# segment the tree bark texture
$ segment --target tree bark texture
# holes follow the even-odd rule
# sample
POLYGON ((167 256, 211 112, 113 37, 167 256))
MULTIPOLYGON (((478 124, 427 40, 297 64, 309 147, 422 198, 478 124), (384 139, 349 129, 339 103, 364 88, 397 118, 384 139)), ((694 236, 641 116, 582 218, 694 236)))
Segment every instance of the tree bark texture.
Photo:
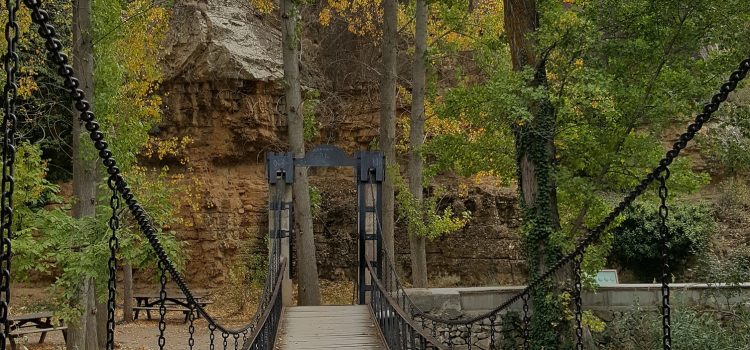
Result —
MULTIPOLYGON (((397 28, 397 0, 382 0, 383 14, 382 68, 380 86, 380 125, 379 146, 385 156, 387 169, 391 169, 397 166, 395 151, 395 124, 396 102, 396 76, 397 42, 398 35, 397 28)), ((394 211, 395 197, 394 184, 390 176, 385 176, 382 188, 382 236, 384 247, 390 259, 394 262, 394 232, 395 218, 394 211)))
POLYGON ((97 301, 96 295, 95 280, 92 278, 88 278, 87 282, 88 284, 86 297, 87 297, 85 310, 87 314, 85 327, 86 329, 86 349, 89 350, 95 349, 100 350, 99 344, 98 333, 97 301))
POLYGON ((102 302, 99 298, 95 298, 96 317, 97 339, 97 349, 106 349, 107 333, 108 309, 107 301, 102 302))
MULTIPOLYGON (((427 37, 427 5, 426 0, 416 0, 416 19, 415 50, 413 66, 412 93, 410 128, 410 146, 408 170, 409 184, 409 190, 414 197, 416 205, 423 206, 423 159, 421 153, 421 148, 424 142, 425 132, 424 128, 425 120, 425 103, 426 69, 427 59, 426 55, 427 37)), ((413 286, 417 288, 423 288, 427 286, 426 238, 410 231, 409 235, 410 240, 412 275, 413 286)))
MULTIPOLYGON (((297 244, 298 305, 320 305, 320 296, 311 209, 307 168, 303 167, 295 167, 293 190, 295 231, 297 244)), ((302 101, 299 71, 300 51, 300 40, 297 36, 297 25, 300 14, 297 6, 293 0, 281 0, 280 10, 282 19, 282 45, 287 119, 288 123, 288 136, 291 150, 295 158, 301 158, 305 156, 303 117, 301 113, 302 101)))
POLYGON ((123 317, 125 322, 131 322, 133 319, 133 309, 132 311, 133 303, 133 271, 132 266, 130 262, 126 262, 123 266, 123 317))
MULTIPOLYGON (((96 159, 86 159, 85 154, 85 148, 81 141, 84 130, 77 114, 73 113, 72 119, 73 189, 73 194, 75 198, 72 209, 73 216, 77 218, 90 217, 95 216, 97 179, 96 159)), ((79 78, 80 87, 84 92, 93 106, 94 86, 93 72, 94 68, 93 49, 92 0, 74 0, 73 5, 73 67, 79 78)), ((92 279, 81 280, 80 297, 76 302, 83 310, 82 316, 79 322, 71 324, 68 331, 68 341, 66 345, 68 349, 89 350, 97 349, 96 300, 92 279)))

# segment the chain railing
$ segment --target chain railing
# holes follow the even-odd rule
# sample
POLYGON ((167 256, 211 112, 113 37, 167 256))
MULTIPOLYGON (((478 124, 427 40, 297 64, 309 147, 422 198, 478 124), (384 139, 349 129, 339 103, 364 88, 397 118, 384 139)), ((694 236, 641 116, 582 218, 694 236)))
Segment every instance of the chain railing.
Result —
MULTIPOLYGON (((581 349, 580 300, 580 259, 588 246, 596 242, 617 217, 657 179, 660 183, 660 215, 664 222, 660 227, 663 247, 668 247, 670 238, 666 222, 666 182, 669 166, 694 137, 745 77, 750 69, 750 58, 744 60, 721 87, 655 168, 595 227, 587 232, 573 251, 557 261, 523 290, 489 312, 477 316, 453 320, 444 319, 423 311, 411 301, 385 253, 381 280, 368 263, 374 285, 370 301, 371 308, 392 349, 438 349, 448 347, 484 348, 485 339, 489 339, 488 349, 497 348, 498 342, 516 342, 520 336, 524 348, 534 341, 529 339, 529 297, 534 290, 551 279, 557 273, 573 263, 577 348, 581 349), (521 331, 509 332, 497 324, 506 322, 511 306, 519 304, 523 311, 523 319, 509 322, 521 331)), ((220 334, 224 350, 231 346, 249 349, 272 349, 282 307, 280 299, 281 287, 280 276, 287 262, 280 259, 278 244, 272 240, 269 257, 269 271, 260 305, 251 322, 239 328, 228 328, 217 322, 196 299, 159 241, 155 227, 123 177, 108 146, 72 67, 46 11, 42 9, 41 0, 24 0, 24 4, 31 10, 32 21, 39 26, 38 34, 44 39, 49 58, 55 65, 73 99, 75 108, 106 170, 116 197, 122 198, 155 252, 164 276, 161 280, 162 290, 168 276, 177 284, 190 309, 207 320, 210 333, 210 349, 215 349, 216 333, 220 334)), ((16 74, 18 67, 18 55, 15 51, 18 35, 15 13, 18 8, 18 0, 6 0, 9 19, 6 25, 6 39, 9 47, 4 59, 6 73, 4 123, 2 187, 0 205, 0 320, 4 329, 3 338, 8 334, 8 304, 10 297, 10 255, 12 232, 13 165, 15 158, 16 126, 15 103, 17 93, 16 74)), ((663 320, 664 349, 671 349, 669 290, 669 266, 668 255, 664 255, 662 288, 663 298, 662 312, 663 320)), ((160 333, 163 334, 164 310, 162 305, 160 312, 160 333)), ((190 315, 190 334, 193 346, 194 317, 190 315)), ((107 349, 112 349, 114 340, 108 333, 107 349)), ((114 332, 114 321, 107 326, 109 334, 114 332)), ((159 341, 159 348, 163 350, 166 346, 164 338, 159 341)), ((117 242, 113 234, 110 248, 116 248, 117 242)), ((113 221, 110 225, 114 232, 118 226, 113 221)), ((6 341, 1 341, 0 349, 4 349, 6 341)))
POLYGON ((287 260, 283 259, 276 274, 273 292, 270 298, 269 305, 265 308, 263 313, 258 321, 254 330, 249 339, 242 348, 244 350, 272 350, 274 347, 278 329, 283 310, 282 289, 285 269, 287 268, 287 260))
POLYGON ((11 299, 11 240, 13 236, 13 206, 12 202, 15 184, 14 174, 17 133, 16 101, 18 94, 17 74, 20 70, 17 46, 19 35, 19 26, 16 19, 16 14, 19 7, 19 0, 6 0, 5 4, 8 16, 5 28, 5 37, 8 51, 3 56, 6 79, 3 91, 4 114, 3 121, 2 168, 2 176, 0 194, 0 322, 2 329, 2 334, 0 334, 0 349, 5 349, 7 337, 10 331, 9 306, 11 299))
MULTIPOLYGON (((237 349, 249 343, 249 348, 270 349, 267 337, 269 333, 267 324, 278 324, 278 307, 280 290, 276 287, 282 270, 279 246, 276 240, 271 240, 266 284, 256 314, 250 322, 243 326, 232 328, 224 326, 211 316, 197 300, 182 276, 171 261, 157 236, 157 230, 145 210, 138 201, 122 175, 113 156, 83 90, 79 88, 80 84, 59 39, 54 26, 50 22, 50 16, 42 7, 41 0, 24 0, 24 4, 31 10, 32 21, 39 26, 38 33, 44 39, 49 60, 56 65, 58 74, 63 78, 64 87, 70 92, 76 110, 109 176, 109 186, 114 191, 111 202, 113 210, 120 206, 120 197, 134 218, 156 254, 160 272, 160 296, 159 349, 167 348, 165 336, 165 307, 163 301, 167 298, 165 286, 169 277, 177 285, 187 301, 188 309, 195 313, 189 316, 190 348, 194 346, 195 318, 202 317, 207 321, 210 334, 209 349, 215 349, 217 338, 214 333, 220 334, 224 349, 231 347, 237 349)), ((6 25, 6 38, 9 44, 4 60, 8 80, 4 89, 5 103, 2 193, 2 233, 1 255, 3 272, 0 276, 0 322, 4 324, 3 336, 8 335, 7 305, 9 294, 10 231, 12 214, 10 202, 13 189, 13 162, 15 154, 15 130, 16 120, 14 106, 16 95, 15 73, 18 65, 18 57, 15 51, 18 28, 14 14, 18 6, 18 0, 5 0, 9 10, 9 20, 6 25)), ((114 327, 112 307, 114 300, 114 281, 110 281, 110 299, 108 304, 107 349, 114 349, 114 327)), ((110 240, 110 249, 114 251, 117 247, 117 239, 114 234, 120 222, 115 217, 110 223, 113 234, 110 240)), ((115 259, 109 261, 110 278, 114 280, 115 259)), ((0 341, 0 349, 4 349, 5 341, 0 341)))
POLYGON ((373 316, 376 321, 389 350, 441 350, 445 348, 441 342, 428 333, 422 325, 417 324, 404 307, 408 305, 402 299, 408 297, 396 289, 391 289, 385 282, 380 280, 376 271, 369 260, 365 263, 372 282, 372 288, 368 302, 373 316))

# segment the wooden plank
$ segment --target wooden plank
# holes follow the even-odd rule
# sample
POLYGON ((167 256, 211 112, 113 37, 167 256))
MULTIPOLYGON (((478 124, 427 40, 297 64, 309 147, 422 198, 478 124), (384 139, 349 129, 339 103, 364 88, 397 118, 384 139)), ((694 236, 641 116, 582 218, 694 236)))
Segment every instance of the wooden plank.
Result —
POLYGON ((34 320, 44 318, 49 318, 53 316, 53 312, 41 312, 37 313, 34 313, 14 316, 10 316, 8 319, 11 321, 21 321, 34 320))
POLYGON ((385 349, 376 326, 370 317, 369 309, 365 306, 355 305, 357 306, 317 306, 293 307, 285 309, 277 347, 282 350, 311 350, 334 349, 379 350, 385 349))

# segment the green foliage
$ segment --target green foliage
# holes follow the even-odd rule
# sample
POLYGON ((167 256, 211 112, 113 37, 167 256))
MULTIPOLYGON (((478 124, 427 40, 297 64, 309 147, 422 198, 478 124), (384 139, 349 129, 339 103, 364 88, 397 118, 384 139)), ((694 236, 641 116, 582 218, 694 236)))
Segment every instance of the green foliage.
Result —
POLYGON ((726 283, 736 285, 750 281, 750 247, 739 247, 722 256, 718 256, 714 254, 707 254, 701 258, 698 268, 697 279, 707 283, 726 283))
POLYGON ((316 118, 316 111, 320 102, 320 92, 316 90, 313 90, 306 92, 301 112, 303 119, 303 137, 305 141, 311 141, 320 133, 320 125, 316 118))
POLYGON ((715 125, 706 132, 704 137, 700 138, 701 153, 706 159, 712 170, 728 175, 747 175, 750 171, 750 106, 733 103, 728 103, 716 119, 715 125))
MULTIPOLYGON (((33 271, 38 275, 55 277, 55 282, 50 288, 50 295, 55 295, 54 303, 59 316, 69 322, 74 321, 80 311, 69 302, 75 298, 76 286, 85 278, 93 277, 97 281, 100 297, 104 295, 108 273, 107 264, 109 257, 109 232, 107 224, 111 211, 105 204, 97 209, 98 216, 92 218, 74 219, 69 214, 69 204, 49 205, 50 200, 58 200, 59 187, 46 181, 46 162, 41 159, 41 152, 38 145, 23 143, 18 147, 16 174, 17 181, 14 220, 15 229, 13 265, 14 269, 13 278, 24 280, 33 271)), ((137 269, 155 265, 156 257, 143 235, 138 232, 133 223, 128 223, 122 211, 118 213, 124 225, 118 234, 120 238, 120 258, 128 259, 137 269)), ((170 203, 163 200, 170 195, 167 190, 157 191, 148 191, 143 203, 157 223, 169 223, 168 217, 174 217, 170 203)), ((158 237, 173 262, 181 266, 184 255, 178 254, 184 247, 172 235, 159 232, 158 237)))
MULTIPOLYGON (((612 250, 612 258, 626 268, 633 269, 644 281, 649 282, 661 274, 659 270, 653 267, 661 265, 661 244, 659 227, 660 223, 657 206, 644 203, 639 203, 626 210, 625 218, 613 231, 614 240, 612 250)), ((674 272, 680 272, 692 258, 707 251, 712 236, 716 229, 716 225, 709 206, 702 204, 678 203, 671 204, 668 222, 668 226, 672 237, 669 248, 670 264, 674 272)))
MULTIPOLYGON (((228 278, 230 282, 223 289, 223 293, 227 295, 229 300, 235 305, 236 309, 241 310, 250 302, 251 303, 257 300, 259 290, 262 290, 266 282, 268 267, 268 252, 265 250, 257 251, 257 242, 247 242, 253 244, 248 244, 244 245, 240 252, 236 257, 228 272, 228 278), (245 288, 237 288, 238 285, 249 286, 245 288)), ((268 236, 265 236, 265 242, 264 246, 268 246, 268 236)))
POLYGON ((739 224, 750 223, 750 187, 746 181, 742 179, 731 178, 724 181, 719 184, 719 197, 716 203, 716 208, 717 214, 722 220, 731 224, 739 224))
MULTIPOLYGON (((457 215, 449 208, 443 209, 441 214, 438 210, 439 205, 438 200, 442 197, 443 193, 441 189, 436 189, 432 195, 424 198, 422 203, 418 203, 412 193, 410 192, 406 183, 401 175, 391 176, 394 180, 394 187, 396 191, 396 200, 399 219, 406 222, 408 232, 411 234, 432 239, 436 238, 448 233, 454 232, 464 227, 470 218, 470 214, 467 210, 457 215)), ((395 170, 388 173, 395 173, 395 170)))
POLYGON ((489 172, 499 176, 507 181, 515 176, 515 154, 512 131, 510 126, 517 122, 529 120, 531 115, 525 106, 538 97, 536 90, 526 87, 525 80, 529 75, 516 75, 510 69, 507 55, 503 54, 504 61, 499 62, 496 58, 486 64, 487 83, 479 85, 458 86, 445 92, 443 103, 436 109, 437 116, 446 122, 456 126, 452 129, 436 135, 425 143, 422 151, 431 160, 425 174, 429 176, 450 170, 467 177, 481 172, 489 172))
MULTIPOLYGON (((703 350, 707 349, 726 350, 746 349, 750 341, 750 311, 745 307, 739 307, 728 312, 698 309, 685 305, 680 305, 672 309, 672 330, 673 348, 684 350, 703 350)), ((607 350, 627 350, 658 349, 662 348, 662 329, 661 317, 658 312, 637 309, 624 313, 608 324, 604 332, 595 336, 595 341, 600 344, 600 349, 607 350)))
MULTIPOLYGON (((69 179, 69 140, 60 135, 69 135, 72 115, 68 107, 69 97, 60 84, 56 73, 44 59, 42 43, 31 36, 36 34, 29 30, 28 13, 21 13, 23 63, 27 64, 22 70, 23 92, 20 96, 21 133, 23 140, 18 148, 16 175, 17 184, 14 204, 14 278, 26 278, 32 270, 37 275, 54 277, 55 281, 50 290, 58 315, 67 322, 74 322, 80 312, 73 302, 80 282, 88 278, 95 278, 99 297, 106 295, 107 263, 109 256, 109 219, 112 212, 108 205, 111 194, 102 175, 95 218, 74 219, 69 215, 70 205, 58 196, 59 188, 49 179, 69 179), (57 172, 48 175, 48 165, 52 165, 57 172), (43 115, 47 120, 39 120, 36 115, 43 115)), ((178 186, 166 186, 168 169, 150 171, 136 166, 136 156, 148 142, 148 131, 160 118, 160 97, 154 93, 161 78, 157 60, 158 46, 165 31, 166 10, 146 0, 125 3, 111 0, 96 0, 94 6, 94 42, 96 94, 93 98, 98 119, 122 170, 157 228, 157 235, 172 261, 180 267, 185 254, 177 254, 184 248, 171 232, 161 230, 178 222, 174 199, 180 190, 178 186)), ((121 208, 116 214, 121 221, 119 259, 127 259, 135 268, 154 267, 156 259, 155 254, 125 209, 121 208)), ((52 2, 50 12, 65 45, 69 46, 71 4, 52 2)), ((95 155, 89 139, 83 140, 85 156, 93 159, 95 155)))
POLYGON ((310 201, 311 213, 314 217, 318 217, 322 211, 323 199, 321 190, 317 187, 313 185, 309 185, 309 191, 310 201))

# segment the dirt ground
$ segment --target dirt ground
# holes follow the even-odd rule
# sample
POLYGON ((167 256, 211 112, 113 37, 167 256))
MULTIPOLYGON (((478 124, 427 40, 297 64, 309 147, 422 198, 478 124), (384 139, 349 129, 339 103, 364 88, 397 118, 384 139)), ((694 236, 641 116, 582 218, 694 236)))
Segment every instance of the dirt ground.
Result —
MULTIPOLYGON (((229 290, 214 289, 200 290, 200 294, 206 295, 206 300, 214 301, 206 310, 224 325, 231 328, 240 326, 252 319, 260 290, 253 287, 249 292, 240 292, 229 290)), ((119 322, 116 326, 115 340, 116 348, 124 350, 145 350, 158 349, 158 315, 152 320, 147 320, 145 313, 136 321, 128 323, 119 322)), ((17 285, 12 289, 11 315, 45 311, 49 311, 51 296, 47 294, 46 287, 39 285, 17 285)), ((167 325, 165 333, 166 343, 165 349, 176 350, 188 349, 189 334, 188 329, 189 324, 184 321, 184 315, 179 312, 167 312, 167 325)), ((321 280, 323 304, 333 305, 340 304, 351 304, 353 297, 353 286, 351 282, 336 282, 321 280)), ((64 349, 64 340, 61 331, 47 333, 44 344, 38 344, 41 335, 31 335, 22 339, 18 339, 17 343, 24 346, 29 350, 53 350, 64 349)), ((200 319, 195 321, 194 350, 209 350, 210 334, 207 321, 200 319)), ((156 287, 139 286, 134 293, 154 293, 156 287)), ((216 333, 214 343, 217 349, 224 349, 221 333, 216 333)), ((122 321, 122 299, 118 303, 117 319, 122 321)), ((227 340, 228 349, 234 349, 234 339, 230 336, 227 340)), ((242 337, 237 342, 242 345, 242 337)), ((17 350, 25 350, 20 345, 17 350)))

